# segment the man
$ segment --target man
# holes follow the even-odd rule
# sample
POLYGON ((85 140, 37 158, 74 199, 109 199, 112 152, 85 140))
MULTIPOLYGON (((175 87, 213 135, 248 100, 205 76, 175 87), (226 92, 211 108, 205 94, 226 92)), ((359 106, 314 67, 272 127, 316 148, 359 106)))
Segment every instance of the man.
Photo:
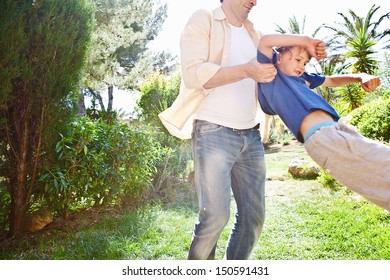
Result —
POLYGON ((256 91, 257 82, 271 82, 277 73, 273 64, 259 64, 256 59, 256 50, 260 37, 247 17, 258 1, 240 0, 223 0, 221 6, 212 11, 198 10, 190 18, 181 36, 181 53, 182 81, 180 94, 171 107, 159 115, 168 130, 174 135, 183 139, 192 137, 195 183, 199 201, 199 218, 195 228, 188 259, 214 259, 217 242, 229 219, 231 192, 232 190, 237 207, 236 220, 227 245, 225 259, 247 259, 260 236, 264 221, 264 198, 265 170, 264 153, 259 130, 259 108, 256 91))

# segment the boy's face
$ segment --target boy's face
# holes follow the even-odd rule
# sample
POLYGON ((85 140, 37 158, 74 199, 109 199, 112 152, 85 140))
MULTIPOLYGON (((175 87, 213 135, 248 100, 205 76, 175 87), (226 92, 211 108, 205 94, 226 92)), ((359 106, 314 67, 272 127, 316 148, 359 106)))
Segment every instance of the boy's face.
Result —
POLYGON ((295 76, 299 77, 300 76, 304 73, 306 64, 310 62, 310 57, 307 51, 304 49, 298 47, 294 47, 287 51, 280 54, 278 64, 278 68, 285 74, 289 76, 295 76))

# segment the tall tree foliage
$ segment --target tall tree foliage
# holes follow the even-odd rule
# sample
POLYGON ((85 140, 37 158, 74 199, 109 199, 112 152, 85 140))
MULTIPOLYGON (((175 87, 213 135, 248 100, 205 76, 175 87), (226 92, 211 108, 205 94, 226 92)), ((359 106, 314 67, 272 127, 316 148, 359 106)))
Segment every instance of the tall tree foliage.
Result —
POLYGON ((21 231, 23 226, 25 214, 29 208, 31 196, 37 186, 37 178, 40 172, 44 158, 50 153, 47 148, 54 140, 49 137, 51 128, 63 123, 66 118, 66 108, 69 108, 70 94, 79 81, 80 71, 85 62, 86 53, 92 28, 92 20, 93 12, 91 6, 84 0, 69 0, 65 1, 47 0, 1 0, 0 5, 0 86, 0 142, 1 170, 0 177, 11 196, 9 233, 12 235, 21 231))
MULTIPOLYGON (((292 34, 307 34, 305 33, 306 23, 306 16, 303 17, 302 24, 299 23, 298 20, 294 14, 293 16, 289 18, 288 22, 289 24, 288 28, 285 28, 279 25, 276 25, 276 32, 283 34, 289 33, 292 34)), ((312 37, 315 37, 318 32, 320 31, 323 26, 323 24, 316 28, 315 28, 311 34, 312 37)))
POLYGON ((96 23, 92 38, 92 50, 89 57, 84 86, 96 98, 102 100, 101 90, 108 89, 108 101, 107 109, 101 101, 101 109, 109 111, 112 109, 113 99, 113 92, 114 86, 122 88, 129 85, 127 78, 132 70, 143 55, 147 50, 149 42, 155 39, 161 29, 167 13, 167 5, 159 5, 159 1, 146 0, 93 0, 96 7, 96 23))
POLYGON ((334 32, 334 34, 331 39, 333 49, 335 53, 341 52, 346 53, 345 57, 351 59, 350 65, 353 72, 365 72, 370 74, 374 74, 378 67, 377 61, 375 55, 379 49, 375 47, 386 48, 390 48, 390 42, 389 37, 390 33, 390 29, 380 29, 384 22, 389 22, 390 16, 390 12, 381 15, 375 19, 380 6, 373 5, 367 13, 365 17, 358 16, 353 10, 349 10, 349 15, 345 15, 344 13, 337 13, 342 17, 343 21, 338 23, 334 26, 325 26, 334 32))

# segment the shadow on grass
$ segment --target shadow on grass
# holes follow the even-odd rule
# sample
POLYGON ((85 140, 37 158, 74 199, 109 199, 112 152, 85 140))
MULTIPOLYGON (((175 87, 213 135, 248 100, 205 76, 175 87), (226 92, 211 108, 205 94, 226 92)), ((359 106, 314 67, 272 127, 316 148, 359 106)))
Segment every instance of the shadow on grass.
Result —
POLYGON ((57 260, 111 260, 134 259, 173 259, 178 258, 185 259, 191 236, 190 228, 192 228, 196 214, 192 208, 178 204, 163 205, 157 204, 151 205, 120 215, 101 216, 96 224, 83 226, 76 230, 66 232, 61 229, 49 229, 44 232, 29 235, 22 239, 3 242, 0 251, 0 259, 42 260, 46 259, 57 260))

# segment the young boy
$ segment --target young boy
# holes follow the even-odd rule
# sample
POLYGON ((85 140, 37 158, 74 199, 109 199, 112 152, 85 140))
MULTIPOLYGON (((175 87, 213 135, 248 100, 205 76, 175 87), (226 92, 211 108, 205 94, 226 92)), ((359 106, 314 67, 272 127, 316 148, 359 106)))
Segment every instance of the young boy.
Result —
POLYGON ((320 96, 315 93, 311 89, 321 85, 334 87, 356 82, 360 82, 365 91, 370 92, 380 85, 380 81, 377 77, 365 74, 351 74, 328 76, 305 73, 305 67, 312 56, 318 59, 324 58, 326 54, 323 42, 306 36, 274 34, 261 36, 258 51, 258 62, 263 63, 274 63, 278 70, 278 74, 271 83, 259 83, 259 100, 264 113, 271 115, 279 115, 285 124, 304 146, 310 157, 320 166, 341 183, 385 209, 390 210, 390 148, 385 145, 366 138, 356 132, 354 128, 339 121, 340 117, 334 109, 320 96), (273 47, 279 47, 277 52, 273 47))

